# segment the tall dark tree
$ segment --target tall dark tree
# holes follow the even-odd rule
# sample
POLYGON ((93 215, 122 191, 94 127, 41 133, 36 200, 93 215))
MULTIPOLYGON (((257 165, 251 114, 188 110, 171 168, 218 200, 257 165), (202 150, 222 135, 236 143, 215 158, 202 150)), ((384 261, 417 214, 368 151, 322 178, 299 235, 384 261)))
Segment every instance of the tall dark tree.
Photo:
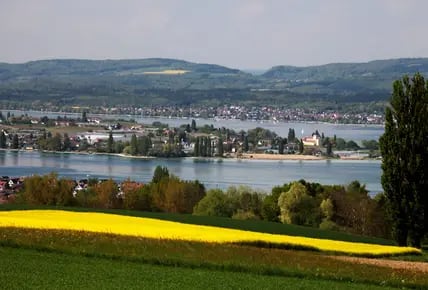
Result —
POLYGON ((138 152, 142 155, 149 155, 149 152, 152 147, 152 142, 150 137, 146 136, 143 136, 138 138, 138 152))
POLYGON ((299 153, 302 154, 303 154, 304 150, 304 146, 302 138, 299 143, 299 153))
POLYGON ((64 133, 63 138, 63 148, 66 152, 67 151, 71 150, 71 142, 68 134, 66 133, 64 133))
POLYGON ((287 138, 288 142, 293 143, 295 142, 295 130, 291 128, 289 128, 289 130, 287 138))
POLYGON ((207 157, 211 157, 212 155, 212 146, 210 137, 207 137, 206 140, 206 155, 207 157))
POLYGON ((197 137, 194 145, 194 156, 196 157, 200 156, 200 139, 201 138, 197 137))
POLYGON ((18 149, 19 147, 19 139, 17 134, 15 134, 13 135, 12 144, 12 149, 18 149))
POLYGON ((111 132, 110 130, 109 135, 107 142, 107 153, 113 153, 114 149, 114 141, 112 133, 112 130, 111 132))
POLYGON ((223 140, 221 137, 218 139, 217 146, 217 154, 219 157, 223 157, 224 152, 223 147, 223 140))
POLYGON ((249 150, 249 143, 248 136, 246 136, 244 137, 243 150, 244 152, 248 152, 249 150))
POLYGON ((48 144, 48 149, 52 151, 62 151, 62 138, 60 134, 58 133, 56 133, 53 137, 49 139, 48 144))
POLYGON ((7 143, 6 145, 6 143, 7 139, 5 133, 2 131, 0 134, 0 148, 6 148, 7 143))
POLYGON ((154 174, 152 179, 152 183, 157 183, 161 181, 162 179, 169 178, 169 170, 166 168, 168 167, 158 166, 155 169, 154 174))
POLYGON ((138 153, 138 143, 137 138, 135 134, 132 134, 130 144, 130 151, 131 155, 137 155, 138 153))
POLYGON ((408 245, 417 247, 421 247, 421 240, 428 229, 427 225, 428 213, 427 201, 428 187, 428 110, 428 85, 420 74, 415 74, 411 80, 406 76, 394 82, 390 106, 386 108, 385 125, 385 132, 380 139, 380 146, 382 157, 382 168, 383 172, 381 181, 383 186, 392 223, 394 237, 400 246, 408 245))
POLYGON ((284 154, 284 140, 281 138, 279 138, 278 149, 278 153, 280 154, 284 154))
POLYGON ((81 118, 83 123, 84 121, 85 123, 88 122, 87 115, 86 111, 83 111, 82 114, 81 118))
POLYGON ((330 141, 328 141, 328 143, 326 145, 326 152, 327 156, 332 156, 333 154, 332 149, 332 145, 330 141))
POLYGON ((196 121, 193 119, 192 118, 191 124, 191 128, 194 133, 197 129, 196 125, 196 121))

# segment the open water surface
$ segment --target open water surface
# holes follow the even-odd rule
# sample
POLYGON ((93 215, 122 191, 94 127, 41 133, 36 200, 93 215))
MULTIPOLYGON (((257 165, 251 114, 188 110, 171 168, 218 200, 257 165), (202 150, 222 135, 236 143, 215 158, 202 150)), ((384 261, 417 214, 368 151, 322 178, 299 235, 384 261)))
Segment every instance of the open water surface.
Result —
POLYGON ((151 180, 155 168, 159 165, 167 167, 171 173, 185 180, 199 180, 208 188, 220 188, 224 189, 232 185, 245 185, 255 188, 270 191, 272 187, 300 179, 323 184, 347 184, 355 179, 361 182, 372 193, 383 191, 380 183, 381 169, 381 162, 377 160, 333 160, 299 161, 246 160, 228 159, 204 159, 190 158, 168 159, 146 159, 130 158, 108 155, 84 154, 48 153, 33 151, 0 151, 0 175, 17 176, 28 176, 34 174, 46 174, 54 171, 60 176, 76 179, 92 177, 103 178, 112 178, 118 181, 128 178, 135 181, 146 182, 151 180))

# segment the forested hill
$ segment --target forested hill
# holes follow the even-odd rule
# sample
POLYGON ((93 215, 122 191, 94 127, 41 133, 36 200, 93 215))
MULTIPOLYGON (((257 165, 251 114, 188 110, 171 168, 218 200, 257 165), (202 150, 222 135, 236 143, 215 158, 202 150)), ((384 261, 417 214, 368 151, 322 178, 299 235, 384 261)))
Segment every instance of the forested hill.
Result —
POLYGON ((305 67, 280 66, 274 67, 262 75, 253 75, 239 70, 213 64, 201 64, 172 59, 151 58, 151 59, 117 60, 79 60, 67 59, 34 61, 21 64, 0 63, 0 102, 8 104, 21 103, 49 103, 60 106, 77 105, 94 105, 139 104, 143 105, 170 104, 218 104, 227 103, 268 104, 287 104, 317 100, 332 102, 353 102, 386 100, 390 95, 393 80, 400 78, 404 74, 413 75, 416 71, 428 76, 428 58, 408 59, 382 60, 365 63, 347 63, 305 67))
POLYGON ((377 60, 365 63, 336 63, 317 66, 300 67, 290 66, 277 66, 270 69, 262 75, 271 86, 275 85, 277 89, 287 88, 296 93, 303 94, 325 96, 348 96, 350 99, 358 101, 369 101, 389 97, 392 87, 392 82, 406 74, 411 76, 418 72, 428 77, 428 58, 401 58, 403 59, 381 60, 377 60))
POLYGON ((282 79, 297 81, 322 81, 348 79, 364 79, 377 78, 381 79, 398 78, 405 74, 413 74, 417 71, 423 73, 428 73, 428 58, 402 58, 404 59, 381 60, 377 60, 365 63, 335 63, 317 66, 300 67, 290 66, 277 66, 272 68, 262 75, 267 78, 282 79))

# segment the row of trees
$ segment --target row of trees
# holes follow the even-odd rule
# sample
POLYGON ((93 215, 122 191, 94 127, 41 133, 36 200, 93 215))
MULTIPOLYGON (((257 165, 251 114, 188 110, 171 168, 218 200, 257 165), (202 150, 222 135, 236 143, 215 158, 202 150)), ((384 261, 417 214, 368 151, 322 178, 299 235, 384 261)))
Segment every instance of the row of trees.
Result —
POLYGON ((384 208, 385 199, 382 194, 373 199, 369 196, 367 190, 356 181, 346 186, 335 185, 331 186, 321 185, 317 183, 310 183, 302 181, 286 184, 272 189, 272 193, 267 195, 253 190, 247 187, 231 187, 225 191, 218 189, 209 190, 206 195, 195 207, 193 213, 197 215, 203 215, 227 217, 242 219, 262 219, 268 221, 316 227, 332 230, 339 230, 353 233, 390 238, 389 223, 384 208))
POLYGON ((204 185, 196 181, 184 181, 170 174, 167 168, 158 166, 155 171, 151 182, 143 184, 127 180, 119 185, 111 179, 102 181, 94 179, 89 180, 86 189, 75 191, 76 182, 68 179, 60 178, 55 174, 29 177, 25 179, 24 187, 17 200, 28 204, 40 205, 77 206, 100 208, 119 208, 148 211, 156 211, 176 213, 192 213, 196 215, 227 217, 238 219, 256 219, 337 230, 373 236, 389 237, 389 224, 384 211, 385 199, 382 195, 374 199, 370 197, 364 187, 356 181, 347 186, 324 186, 317 183, 309 183, 302 180, 273 188, 271 194, 256 191, 248 187, 241 186, 237 187, 233 186, 224 191, 220 189, 210 189, 206 194, 204 185))
POLYGON ((194 207, 205 195, 205 187, 197 181, 184 181, 175 176, 169 174, 168 170, 163 167, 156 167, 152 181, 147 184, 138 183, 128 180, 119 185, 111 179, 101 181, 94 179, 89 180, 86 189, 75 191, 77 184, 75 181, 63 178, 58 178, 57 174, 52 173, 48 175, 40 176, 37 175, 26 178, 23 189, 18 196, 17 201, 33 205, 78 206, 96 208, 121 208, 137 210, 170 212, 175 213, 192 213, 194 207))

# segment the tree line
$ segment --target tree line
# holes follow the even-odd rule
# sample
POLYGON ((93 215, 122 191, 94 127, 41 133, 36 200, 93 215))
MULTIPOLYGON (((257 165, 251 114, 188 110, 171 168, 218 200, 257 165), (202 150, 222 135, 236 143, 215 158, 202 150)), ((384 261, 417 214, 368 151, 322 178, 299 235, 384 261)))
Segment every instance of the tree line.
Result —
POLYGON ((302 180, 274 187, 269 194, 243 186, 232 186, 225 190, 217 189, 206 190, 203 184, 197 181, 185 181, 169 173, 168 168, 157 166, 152 179, 149 183, 143 184, 128 180, 124 181, 120 185, 111 179, 105 180, 89 179, 84 189, 77 190, 75 181, 59 177, 54 173, 43 176, 32 176, 25 179, 23 190, 18 195, 16 201, 27 204, 36 205, 76 206, 92 208, 125 209, 213 216, 250 220, 261 220, 314 227, 331 230, 337 230, 359 234, 382 237, 386 238, 390 237, 390 221, 386 218, 385 207, 385 197, 381 195, 371 199, 367 190, 359 182, 355 181, 346 186, 336 185, 323 185, 302 180))

